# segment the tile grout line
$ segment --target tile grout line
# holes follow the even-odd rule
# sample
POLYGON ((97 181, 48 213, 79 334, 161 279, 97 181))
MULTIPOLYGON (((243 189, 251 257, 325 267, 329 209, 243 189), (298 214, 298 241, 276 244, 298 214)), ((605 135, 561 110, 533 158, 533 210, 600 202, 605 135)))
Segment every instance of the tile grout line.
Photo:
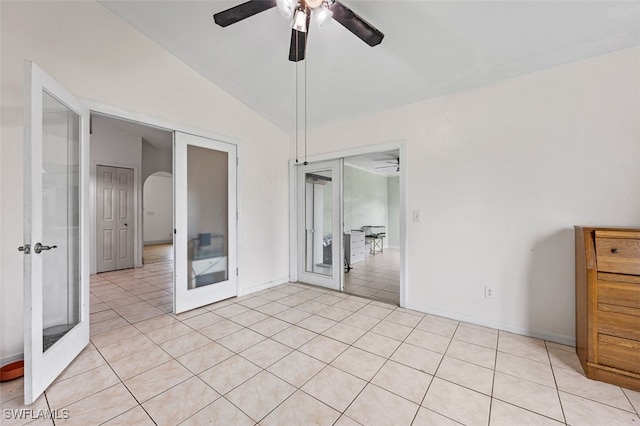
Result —
MULTIPOLYGON (((425 409, 429 410, 455 422, 460 423, 456 420, 451 418, 443 414, 429 408, 423 405, 425 401, 427 395, 431 387, 442 362, 452 342, 457 331, 460 326, 460 321, 458 321, 455 328, 454 332, 451 337, 448 346, 447 344, 447 349, 443 355, 434 372, 431 380, 420 403, 420 407, 424 407, 425 409)), ((418 416, 419 409, 418 410, 412 424, 418 416)))
MULTIPOLYGON (((143 405, 138 399, 124 382, 113 368, 110 362, 106 360, 106 359, 98 347, 91 343, 114 374, 118 379, 120 384, 124 387, 131 396, 136 402, 139 407, 146 413, 149 418, 153 421, 152 417, 143 405)), ((127 380, 131 379, 147 372, 152 369, 171 361, 166 362, 139 373, 135 375, 128 378, 127 380)), ((157 395, 155 395, 147 400, 148 401, 165 392, 179 384, 183 383, 191 378, 189 378, 169 388, 162 392, 157 395)), ((109 419, 102 423, 105 423, 114 419, 136 407, 132 407, 132 408, 123 412, 119 413, 113 417, 109 419)), ((143 335, 148 338, 145 333, 143 333, 135 327, 134 323, 132 323, 125 318, 122 318, 126 321, 143 335)), ((161 350, 162 350, 173 359, 176 360, 162 348, 152 340, 148 339, 161 350)), ((101 392, 112 387, 117 386, 115 383, 114 385, 100 391, 101 392)), ((139 351, 128 355, 130 356, 134 355, 143 351, 139 351)), ((118 312, 111 308, 115 312, 122 317, 118 312)), ((117 361, 116 359, 111 362, 117 361)), ((118 359, 124 359, 124 357, 118 359)), ((118 285, 115 282, 114 284, 118 285)), ((152 317, 151 319, 156 317, 152 317)), ((86 397, 81 399, 85 399, 86 397)), ((106 279, 109 281, 111 280, 106 279)), ((101 334, 103 333, 98 333, 101 334)), ((116 343, 118 342, 113 342, 116 343)))
POLYGON ((560 396, 560 390, 557 381, 556 376, 551 359, 546 341, 544 341, 544 344, 551 371, 553 378, 560 407, 565 425, 569 423, 568 422, 565 412, 561 397, 560 396))
POLYGON ((500 344, 500 340, 501 334, 499 330, 498 333, 496 343, 496 352, 494 360, 491 389, 489 412, 488 424, 490 424, 491 420, 491 416, 493 407, 493 401, 497 398, 494 398, 495 382, 497 367, 498 351, 500 344))

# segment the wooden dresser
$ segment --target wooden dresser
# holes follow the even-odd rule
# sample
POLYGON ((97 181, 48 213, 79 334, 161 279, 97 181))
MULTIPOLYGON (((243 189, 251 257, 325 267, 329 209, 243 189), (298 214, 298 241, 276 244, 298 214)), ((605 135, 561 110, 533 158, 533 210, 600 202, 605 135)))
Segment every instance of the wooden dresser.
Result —
POLYGON ((587 377, 640 391, 640 228, 575 227, 576 271, 576 352, 587 377))

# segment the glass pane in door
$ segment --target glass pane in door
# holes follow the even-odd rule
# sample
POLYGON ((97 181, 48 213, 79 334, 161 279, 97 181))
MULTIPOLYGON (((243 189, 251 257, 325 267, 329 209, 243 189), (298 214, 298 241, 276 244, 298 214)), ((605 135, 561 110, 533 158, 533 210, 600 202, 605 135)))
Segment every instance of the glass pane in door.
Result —
POLYGON ((225 281, 229 279, 228 262, 229 229, 228 204, 229 195, 228 174, 229 153, 192 145, 187 145, 187 193, 188 271, 189 275, 188 286, 189 290, 225 281))
POLYGON ((331 276, 333 272, 332 264, 333 260, 332 252, 333 238, 333 186, 331 170, 325 170, 305 173, 305 227, 306 231, 305 240, 305 272, 331 276))
POLYGON ((42 256, 43 278, 42 308, 43 312, 43 352, 47 351, 63 336, 80 322, 80 304, 79 217, 80 135, 80 117, 49 94, 43 91, 42 153, 42 241, 32 247, 33 255, 42 256))

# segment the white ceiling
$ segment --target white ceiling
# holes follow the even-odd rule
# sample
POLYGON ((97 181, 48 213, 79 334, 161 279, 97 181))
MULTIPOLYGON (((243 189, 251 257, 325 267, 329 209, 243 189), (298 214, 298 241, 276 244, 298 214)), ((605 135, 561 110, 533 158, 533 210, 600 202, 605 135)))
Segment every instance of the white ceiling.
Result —
MULTIPOLYGON (((381 30, 386 35, 380 46, 371 48, 333 20, 321 30, 314 22, 310 29, 306 61, 300 64, 299 72, 302 76, 307 65, 307 118, 311 127, 391 108, 570 62, 640 45, 640 1, 396 1, 344 0, 344 4, 381 30)), ((215 25, 211 16, 244 0, 221 1, 123 1, 99 0, 103 5, 216 84, 284 130, 291 131, 295 125, 295 64, 288 60, 290 33, 289 23, 275 8, 225 28, 215 25)))

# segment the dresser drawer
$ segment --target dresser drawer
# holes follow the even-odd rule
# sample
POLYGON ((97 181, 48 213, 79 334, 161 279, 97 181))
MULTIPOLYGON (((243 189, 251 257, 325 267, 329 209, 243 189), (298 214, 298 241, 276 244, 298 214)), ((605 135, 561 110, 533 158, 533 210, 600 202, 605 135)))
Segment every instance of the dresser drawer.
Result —
POLYGON ((640 318, 638 310, 630 308, 620 308, 614 305, 606 305, 602 304, 598 306, 597 328, 598 333, 615 336, 623 338, 635 340, 640 342, 640 318), (605 309, 610 308, 614 310, 605 309))
POLYGON ((619 307, 632 308, 638 311, 637 316, 640 316, 640 276, 633 276, 609 274, 599 273, 597 283, 597 298, 598 304, 614 305, 619 307))
POLYGON ((353 248, 350 257, 349 262, 350 260, 350 264, 353 264, 364 260, 365 256, 364 249, 362 248, 353 248))
POLYGON ((598 364, 616 368, 640 374, 640 342, 606 335, 598 334, 598 364))
MULTIPOLYGON (((640 238, 622 238, 617 236, 616 233, 603 231, 601 232, 596 231, 595 245, 597 265, 598 271, 619 273, 623 274, 640 275, 640 238)), ((638 233, 632 233, 633 237, 638 236, 638 233)))
POLYGON ((361 233, 357 234, 351 234, 351 240, 350 240, 352 249, 353 248, 360 247, 364 247, 365 243, 365 237, 364 233, 361 233))

